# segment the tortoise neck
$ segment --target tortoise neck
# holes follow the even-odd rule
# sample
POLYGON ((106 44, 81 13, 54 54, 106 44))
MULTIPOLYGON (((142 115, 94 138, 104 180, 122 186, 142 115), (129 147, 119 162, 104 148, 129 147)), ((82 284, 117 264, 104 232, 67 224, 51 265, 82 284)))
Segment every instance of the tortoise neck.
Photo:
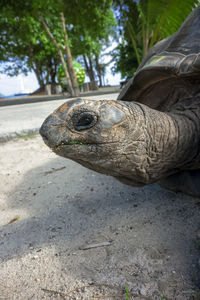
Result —
POLYGON ((145 183, 151 183, 159 180, 182 169, 190 169, 195 168, 200 161, 200 121, 198 116, 200 116, 200 109, 197 100, 196 105, 191 105, 191 101, 187 108, 185 102, 175 108, 174 107, 173 112, 168 112, 166 113, 155 110, 141 104, 136 103, 139 106, 144 117, 145 126, 144 128, 146 140, 146 157, 144 177, 145 183))
POLYGON ((168 113, 168 116, 173 120, 177 133, 178 139, 177 143, 178 151, 177 155, 182 161, 183 165, 182 165, 181 169, 197 169, 200 165, 200 98, 189 98, 181 101, 172 107, 171 112, 168 113))

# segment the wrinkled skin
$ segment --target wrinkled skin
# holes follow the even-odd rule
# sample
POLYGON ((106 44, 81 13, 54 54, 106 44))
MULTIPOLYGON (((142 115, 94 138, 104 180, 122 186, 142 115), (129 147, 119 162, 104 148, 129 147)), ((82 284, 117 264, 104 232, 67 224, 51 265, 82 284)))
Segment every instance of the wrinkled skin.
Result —
POLYGON ((80 99, 69 100, 52 113, 44 122, 40 131, 45 143, 58 155, 71 159, 81 164, 86 167, 101 173, 113 176, 124 183, 135 186, 140 186, 155 182, 181 170, 187 170, 194 169, 199 167, 199 156, 200 132, 196 129, 200 128, 199 119, 196 115, 199 108, 199 99, 193 101, 189 100, 172 109, 172 113, 166 113, 155 110, 139 103, 132 102, 112 101, 106 100, 100 101, 80 99))

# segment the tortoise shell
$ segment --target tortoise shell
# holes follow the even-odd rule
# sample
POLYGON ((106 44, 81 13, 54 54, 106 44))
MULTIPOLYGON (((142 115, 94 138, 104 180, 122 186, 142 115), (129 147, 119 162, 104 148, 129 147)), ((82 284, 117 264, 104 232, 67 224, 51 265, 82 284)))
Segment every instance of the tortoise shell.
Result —
POLYGON ((189 98, 200 93, 200 12, 200 7, 197 7, 188 17, 177 32, 168 38, 157 43, 147 54, 138 68, 134 76, 127 84, 121 92, 117 100, 134 101, 142 103, 152 108, 163 111, 170 110, 171 106, 179 101, 189 98))

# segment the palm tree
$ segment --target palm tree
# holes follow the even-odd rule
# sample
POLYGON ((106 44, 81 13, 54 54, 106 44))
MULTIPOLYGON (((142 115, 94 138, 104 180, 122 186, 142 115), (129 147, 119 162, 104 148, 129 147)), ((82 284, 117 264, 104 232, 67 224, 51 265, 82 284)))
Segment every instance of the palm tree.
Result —
MULTIPOLYGON (((128 34, 131 40, 133 48, 139 64, 148 51, 154 44, 160 40, 169 36, 177 31, 182 23, 195 7, 199 4, 199 0, 145 0, 141 0, 135 3, 136 11, 133 16, 132 19, 129 11, 128 13, 127 7, 123 12, 128 34), (137 49, 141 49, 142 44, 142 53, 137 49)), ((122 10, 124 5, 121 5, 122 10)), ((125 0, 124 2, 129 2, 125 0)))

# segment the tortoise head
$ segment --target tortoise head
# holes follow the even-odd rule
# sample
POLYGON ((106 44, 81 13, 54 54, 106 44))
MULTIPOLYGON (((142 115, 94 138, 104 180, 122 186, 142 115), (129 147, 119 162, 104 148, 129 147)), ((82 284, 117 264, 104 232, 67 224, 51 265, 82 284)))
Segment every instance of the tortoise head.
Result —
POLYGON ((69 100, 53 112, 44 122, 41 127, 40 132, 44 141, 56 154, 76 161, 84 166, 101 173, 108 174, 117 177, 121 176, 121 171, 124 167, 125 161, 128 162, 127 149, 129 146, 130 132, 136 131, 137 149, 139 149, 138 138, 141 127, 136 124, 132 124, 133 118, 127 105, 120 101, 100 100, 101 101, 80 99, 69 100))

